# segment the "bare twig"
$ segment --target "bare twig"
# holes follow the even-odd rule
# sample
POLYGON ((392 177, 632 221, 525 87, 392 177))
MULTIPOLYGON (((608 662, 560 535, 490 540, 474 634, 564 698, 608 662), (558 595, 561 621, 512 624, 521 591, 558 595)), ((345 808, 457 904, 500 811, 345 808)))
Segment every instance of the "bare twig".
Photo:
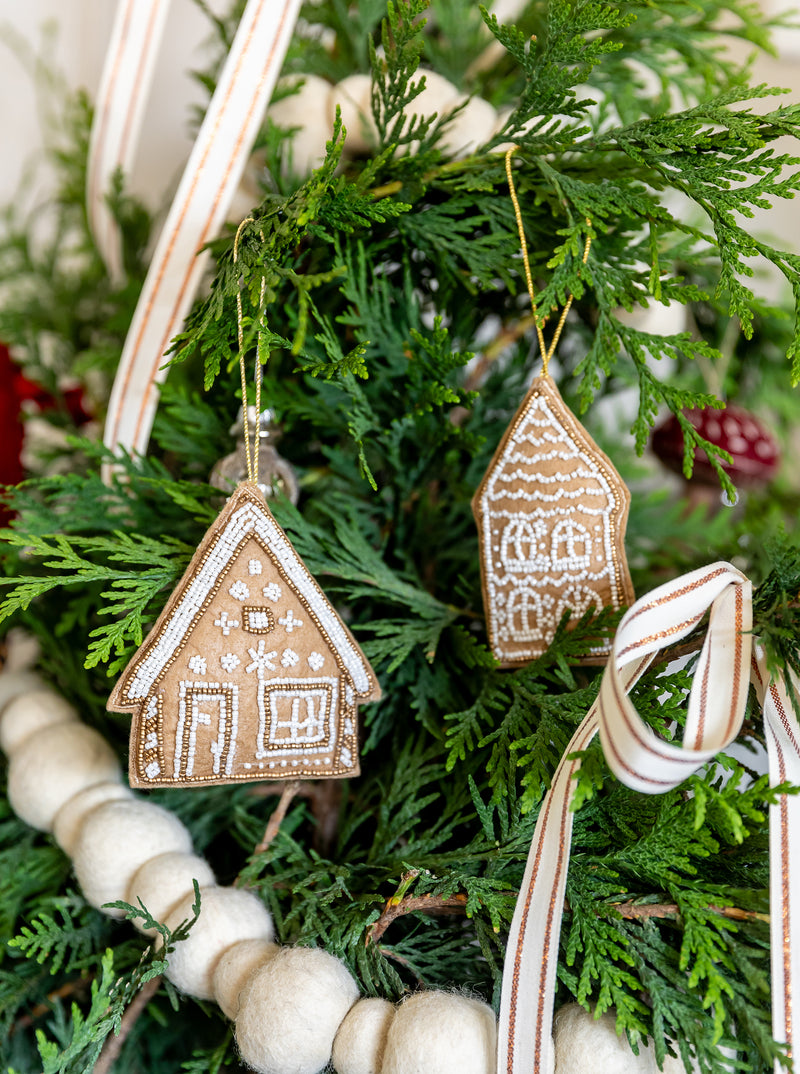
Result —
POLYGON ((467 897, 460 893, 447 898, 439 895, 427 895, 388 900, 378 920, 369 927, 365 941, 367 945, 378 941, 392 922, 398 918, 416 912, 434 915, 445 914, 465 914, 467 897))
POLYGON ((291 803, 299 791, 299 781, 286 781, 277 806, 270 817, 261 840, 254 850, 254 856, 263 853, 269 846, 276 836, 291 803))
MULTIPOLYGON (((379 918, 367 931, 365 944, 378 943, 392 922, 401 917, 411 913, 438 914, 466 914, 467 896, 460 893, 447 898, 438 895, 408 896, 398 897, 397 892, 386 904, 379 918)), ((679 906, 673 903, 641 903, 630 901, 609 905, 625 919, 631 920, 676 918, 680 916, 679 906)), ((720 907, 710 904, 708 910, 727 918, 742 921, 759 921, 769 924, 769 915, 734 907, 720 907)), ((565 902, 565 912, 570 913, 569 905, 565 902)), ((508 896, 513 897, 514 892, 506 892, 508 896)))
MULTIPOLYGON (((640 904, 632 901, 618 904, 612 904, 614 909, 625 919, 641 919, 679 917, 679 907, 675 904, 640 904)), ((708 910, 730 919, 744 921, 760 921, 768 924, 770 920, 769 915, 734 907, 721 907, 709 905, 708 910)))
POLYGON ((28 1014, 21 1016, 14 1024, 11 1030, 12 1034, 26 1028, 39 1018, 52 1012, 52 1003, 58 999, 66 998, 86 991, 90 985, 92 977, 88 976, 77 980, 67 982, 47 995, 48 1002, 35 1005, 28 1014))
POLYGON ((145 984, 125 1011, 122 1017, 119 1031, 115 1036, 107 1038, 104 1044, 93 1070, 93 1074, 109 1074, 118 1056, 125 1041, 142 1013, 161 985, 162 977, 158 976, 151 979, 145 984))

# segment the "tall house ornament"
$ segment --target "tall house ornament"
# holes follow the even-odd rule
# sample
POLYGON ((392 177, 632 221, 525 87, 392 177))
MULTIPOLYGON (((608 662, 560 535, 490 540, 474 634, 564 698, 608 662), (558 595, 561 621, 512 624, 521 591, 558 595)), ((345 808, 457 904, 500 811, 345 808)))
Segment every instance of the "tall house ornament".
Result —
MULTIPOLYGON (((630 500, 630 493, 608 458, 566 406, 553 380, 547 374, 537 377, 503 437, 471 503, 478 527, 484 600, 491 650, 505 668, 527 663, 546 651, 567 608, 577 618, 591 606, 619 608, 635 600, 624 551, 624 537, 630 500)), ((585 662, 604 662, 610 648, 599 644, 585 654, 585 662)))
POLYGON ((359 774, 357 705, 381 697, 378 682, 361 649, 274 519, 256 482, 239 485, 206 535, 150 633, 127 666, 108 701, 111 711, 133 712, 129 768, 130 784, 137 787, 200 786, 272 779, 350 777, 359 774))

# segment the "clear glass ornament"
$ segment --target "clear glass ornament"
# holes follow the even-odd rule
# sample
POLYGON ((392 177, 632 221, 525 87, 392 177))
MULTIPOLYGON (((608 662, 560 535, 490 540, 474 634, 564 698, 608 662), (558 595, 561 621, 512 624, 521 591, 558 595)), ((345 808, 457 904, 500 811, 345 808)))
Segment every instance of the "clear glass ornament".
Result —
POLYGON ((275 446, 281 435, 279 428, 274 424, 274 413, 269 409, 263 410, 259 417, 253 405, 247 407, 247 433, 243 427, 241 407, 236 422, 231 428, 231 435, 237 436, 236 449, 217 462, 211 472, 208 483, 229 495, 240 483, 248 480, 245 435, 254 443, 258 461, 258 485, 266 499, 283 494, 295 505, 299 497, 299 487, 293 468, 278 452, 275 446))

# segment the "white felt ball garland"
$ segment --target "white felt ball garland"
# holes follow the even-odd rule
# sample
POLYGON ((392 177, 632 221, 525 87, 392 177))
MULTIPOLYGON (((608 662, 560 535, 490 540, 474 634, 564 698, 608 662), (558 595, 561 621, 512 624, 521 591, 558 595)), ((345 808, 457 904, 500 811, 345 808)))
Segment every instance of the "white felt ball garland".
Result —
POLYGON ((8 779, 8 797, 13 810, 29 825, 40 830, 51 831, 56 814, 71 797, 94 783, 122 780, 118 762, 110 747, 96 731, 75 720, 42 727, 16 744, 10 755, 8 779))
POLYGON ((358 987, 344 963, 323 950, 312 948, 286 947, 255 969, 244 987, 236 1020, 236 1038, 243 1060, 262 1074, 317 1074, 330 1060, 337 1031, 349 1010, 358 999, 358 987))
POLYGON ((133 800, 133 795, 128 787, 120 782, 106 781, 93 784, 76 793, 63 804, 54 817, 52 830, 54 839, 67 855, 74 858, 75 850, 81 828, 88 814, 97 807, 109 801, 123 799, 133 800))
MULTIPOLYGON (((88 812, 79 828, 74 846, 73 859, 76 877, 86 900, 98 910, 108 903, 127 899, 130 882, 141 866, 154 857, 169 852, 190 853, 192 849, 191 835, 179 819, 161 807, 139 798, 104 801, 88 812)), ((105 907, 104 912, 113 917, 124 917, 124 911, 105 907)))
POLYGON ((419 1071, 434 1070, 439 1074, 480 1074, 494 1068, 496 1041, 496 1022, 493 1011, 485 1004, 461 995, 430 991, 414 994, 400 1006, 389 1028, 383 1059, 381 1074, 415 1074, 419 1071))
MULTIPOLYGON (((172 813, 133 795, 125 785, 113 751, 98 733, 79 722, 76 711, 29 672, 13 671, 0 675, 0 744, 9 757, 9 798, 17 814, 34 828, 53 832, 58 843, 74 860, 76 875, 88 902, 112 916, 122 916, 104 903, 122 900, 135 904, 140 900, 154 916, 172 929, 191 916, 195 880, 201 891, 201 914, 187 937, 170 954, 167 976, 180 990, 201 999, 214 999, 235 1023, 237 1043, 244 1061, 261 1074, 318 1074, 331 1060, 340 1074, 495 1074, 496 1021, 489 1005, 459 994, 431 991, 415 994, 397 1007, 384 1000, 359 998, 357 984, 343 962, 320 949, 283 947, 273 942, 272 918, 259 898, 245 889, 218 886, 209 864, 193 853, 190 834, 172 813)), ((616 1034, 609 1015, 598 1021, 571 1004, 556 1019, 556 1074, 652 1074, 652 1049, 642 1049, 638 1058, 616 1034)), ((677 1074, 683 1064, 670 1060, 664 1070, 677 1074)))
MULTIPOLYGON (((353 155, 370 152, 377 145, 377 132, 371 110, 371 77, 365 74, 352 74, 334 86, 316 75, 304 75, 299 89, 269 107, 268 118, 280 127, 293 131, 286 168, 295 174, 304 175, 323 162, 338 105, 346 132, 345 152, 353 155)), ((456 112, 440 138, 439 146, 447 155, 460 158, 474 152, 504 125, 508 112, 500 114, 485 99, 463 95, 457 87, 435 71, 420 69, 416 75, 425 77, 425 88, 409 105, 405 124, 406 130, 413 115, 428 117, 436 114, 440 121, 456 112)), ((409 153, 417 152, 419 142, 411 142, 404 150, 409 153)), ((297 75, 282 86, 298 85, 297 75)))
POLYGON ((236 942, 224 952, 217 962, 212 975, 212 985, 214 998, 226 1016, 234 1022, 239 1012, 241 996, 247 982, 256 969, 263 965, 281 950, 280 945, 261 939, 250 939, 236 942))
MULTIPOLYGON (((209 864, 196 854, 182 851, 171 851, 154 856, 141 865, 130 880, 126 895, 126 901, 134 905, 141 902, 158 922, 165 922, 171 911, 193 888, 194 880, 203 890, 215 885, 215 876, 209 864)), ((145 935, 158 935, 157 929, 145 927, 141 919, 135 919, 134 926, 145 935)))
MULTIPOLYGON (((264 904, 254 893, 242 888, 209 886, 201 888, 201 912, 187 939, 177 945, 169 960, 169 976, 179 989, 200 999, 214 999, 212 980, 216 964, 225 952, 235 944, 245 940, 272 941, 274 934, 272 919, 264 904)), ((173 931, 182 921, 191 917, 191 908, 195 897, 193 891, 178 902, 168 914, 165 924, 173 931)))
POLYGON ((396 1012, 394 1005, 384 999, 371 997, 358 1000, 350 1009, 338 1030, 333 1047, 333 1065, 339 1074, 380 1074, 389 1031, 396 1012))

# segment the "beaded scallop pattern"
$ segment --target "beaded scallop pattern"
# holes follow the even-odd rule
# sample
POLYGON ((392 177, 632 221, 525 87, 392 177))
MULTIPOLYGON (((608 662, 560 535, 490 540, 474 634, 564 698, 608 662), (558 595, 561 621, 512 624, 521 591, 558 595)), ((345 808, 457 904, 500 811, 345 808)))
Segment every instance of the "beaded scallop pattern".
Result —
POLYGON ((204 539, 153 630, 129 664, 111 696, 109 707, 120 712, 133 709, 130 776, 132 786, 189 786, 274 778, 350 776, 358 774, 357 705, 381 696, 374 674, 353 638, 272 517, 261 495, 249 484, 238 488, 204 539))
MULTIPOLYGON (((478 526, 487 627, 492 651, 504 666, 514 666, 534 659, 546 650, 566 609, 576 618, 592 606, 618 608, 634 599, 624 551, 624 529, 631 496, 612 464, 567 408, 550 377, 540 377, 533 385, 507 431, 474 497, 473 508, 478 526)), ((609 650, 599 646, 586 653, 586 662, 603 660, 609 650)))

